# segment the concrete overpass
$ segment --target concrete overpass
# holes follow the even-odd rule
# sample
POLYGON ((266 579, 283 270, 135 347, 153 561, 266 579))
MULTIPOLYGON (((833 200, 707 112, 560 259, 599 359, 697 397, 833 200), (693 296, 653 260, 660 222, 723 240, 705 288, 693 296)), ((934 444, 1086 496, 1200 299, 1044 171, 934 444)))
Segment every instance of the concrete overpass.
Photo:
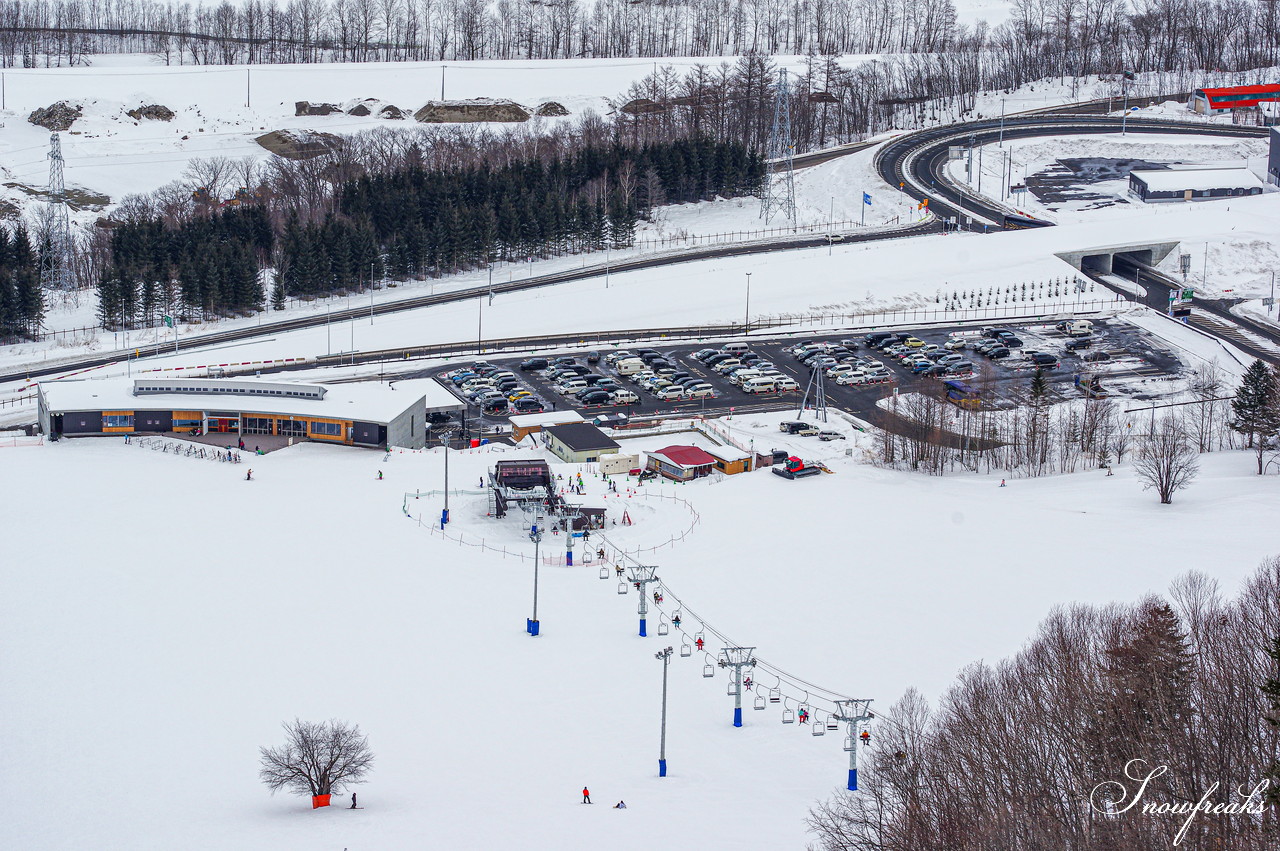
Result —
POLYGON ((1080 270, 1104 274, 1110 274, 1113 270, 1114 258, 1119 254, 1154 267, 1180 245, 1176 242, 1159 242, 1133 243, 1121 245, 1100 246, 1064 252, 1059 252, 1055 255, 1080 270))

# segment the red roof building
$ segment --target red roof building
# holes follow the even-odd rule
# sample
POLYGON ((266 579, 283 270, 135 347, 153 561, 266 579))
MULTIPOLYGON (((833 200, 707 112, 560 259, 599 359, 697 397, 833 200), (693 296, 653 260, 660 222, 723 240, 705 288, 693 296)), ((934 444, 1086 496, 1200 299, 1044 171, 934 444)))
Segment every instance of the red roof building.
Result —
POLYGON ((1235 108, 1253 107, 1262 102, 1280 101, 1280 84, 1256 85, 1198 89, 1193 92, 1188 105, 1191 110, 1204 115, 1235 108))
POLYGON ((716 458, 700 448, 687 445, 675 445, 648 452, 648 467, 658 472, 665 477, 678 481, 686 481, 707 475, 715 469, 716 458))

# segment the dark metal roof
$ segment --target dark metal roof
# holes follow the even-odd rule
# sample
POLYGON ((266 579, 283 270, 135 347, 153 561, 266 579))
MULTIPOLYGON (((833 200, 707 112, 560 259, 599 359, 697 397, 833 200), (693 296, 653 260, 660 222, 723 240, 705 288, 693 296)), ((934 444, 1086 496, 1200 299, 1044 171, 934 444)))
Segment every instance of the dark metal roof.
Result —
POLYGON ((576 452, 598 450, 613 450, 620 448, 618 444, 593 425, 586 423, 573 423, 544 428, 544 432, 553 436, 571 450, 576 452))

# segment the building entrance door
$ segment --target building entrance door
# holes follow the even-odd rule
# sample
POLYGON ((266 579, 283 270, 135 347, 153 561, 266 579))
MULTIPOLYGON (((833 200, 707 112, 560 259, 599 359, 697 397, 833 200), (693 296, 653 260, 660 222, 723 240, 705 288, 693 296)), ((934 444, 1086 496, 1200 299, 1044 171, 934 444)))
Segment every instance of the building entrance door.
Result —
POLYGON ((217 418, 211 417, 208 421, 208 428, 209 432, 217 432, 221 433, 234 432, 238 431, 239 426, 239 422, 238 418, 217 418))

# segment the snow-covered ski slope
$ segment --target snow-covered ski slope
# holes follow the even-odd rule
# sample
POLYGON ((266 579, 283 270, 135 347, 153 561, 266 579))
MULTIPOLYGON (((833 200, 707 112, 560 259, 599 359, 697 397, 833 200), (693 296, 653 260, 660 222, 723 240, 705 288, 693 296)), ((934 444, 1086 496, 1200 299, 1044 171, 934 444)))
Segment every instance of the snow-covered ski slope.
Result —
MULTIPOLYGON (((273 851, 286 848, 647 849, 657 844, 704 849, 802 849, 806 808, 843 785, 846 763, 838 732, 816 739, 801 725, 783 726, 778 709, 746 712, 745 727, 733 729, 724 673, 704 680, 699 656, 672 660, 667 779, 656 777, 661 666, 652 655, 679 637, 636 637, 635 592, 622 596, 591 567, 541 569, 540 638, 526 636, 533 576, 528 564, 444 541, 401 513, 402 492, 441 486, 441 452, 383 454, 309 444, 232 465, 164 455, 113 438, 3 449, 5 554, 0 575, 0 750, 6 755, 0 795, 15 803, 4 830, 5 847, 54 851, 89 848, 273 851), (358 789, 364 810, 312 810, 304 799, 271 796, 256 780, 257 747, 281 740, 280 721, 347 718, 367 731, 378 758, 370 783, 358 789), (585 783, 597 804, 578 804, 585 783)), ((715 627, 797 677, 887 706, 913 684, 934 698, 960 667, 1012 653, 1053 605, 1135 599, 1189 568, 1208 570, 1229 588, 1275 545, 1260 517, 1280 508, 1272 480, 1252 476, 1247 454, 1209 455, 1201 481, 1163 508, 1124 468, 998 485, 999 477, 929 477, 875 469, 844 458, 840 445, 790 439, 836 472, 792 483, 763 472, 689 486, 653 485, 649 490, 687 499, 700 518, 686 542, 645 554, 675 595, 715 627)), ((657 544, 689 526, 689 512, 666 501, 622 496, 609 509, 625 506, 636 525, 609 532, 630 547, 657 544)), ((528 553, 517 519, 489 521, 480 500, 458 497, 450 529, 528 553)), ((465 489, 507 452, 451 453, 450 482, 465 489)), ((735 419, 733 427, 779 443, 773 417, 735 419)), ((408 502, 430 524, 439 499, 408 502)))

